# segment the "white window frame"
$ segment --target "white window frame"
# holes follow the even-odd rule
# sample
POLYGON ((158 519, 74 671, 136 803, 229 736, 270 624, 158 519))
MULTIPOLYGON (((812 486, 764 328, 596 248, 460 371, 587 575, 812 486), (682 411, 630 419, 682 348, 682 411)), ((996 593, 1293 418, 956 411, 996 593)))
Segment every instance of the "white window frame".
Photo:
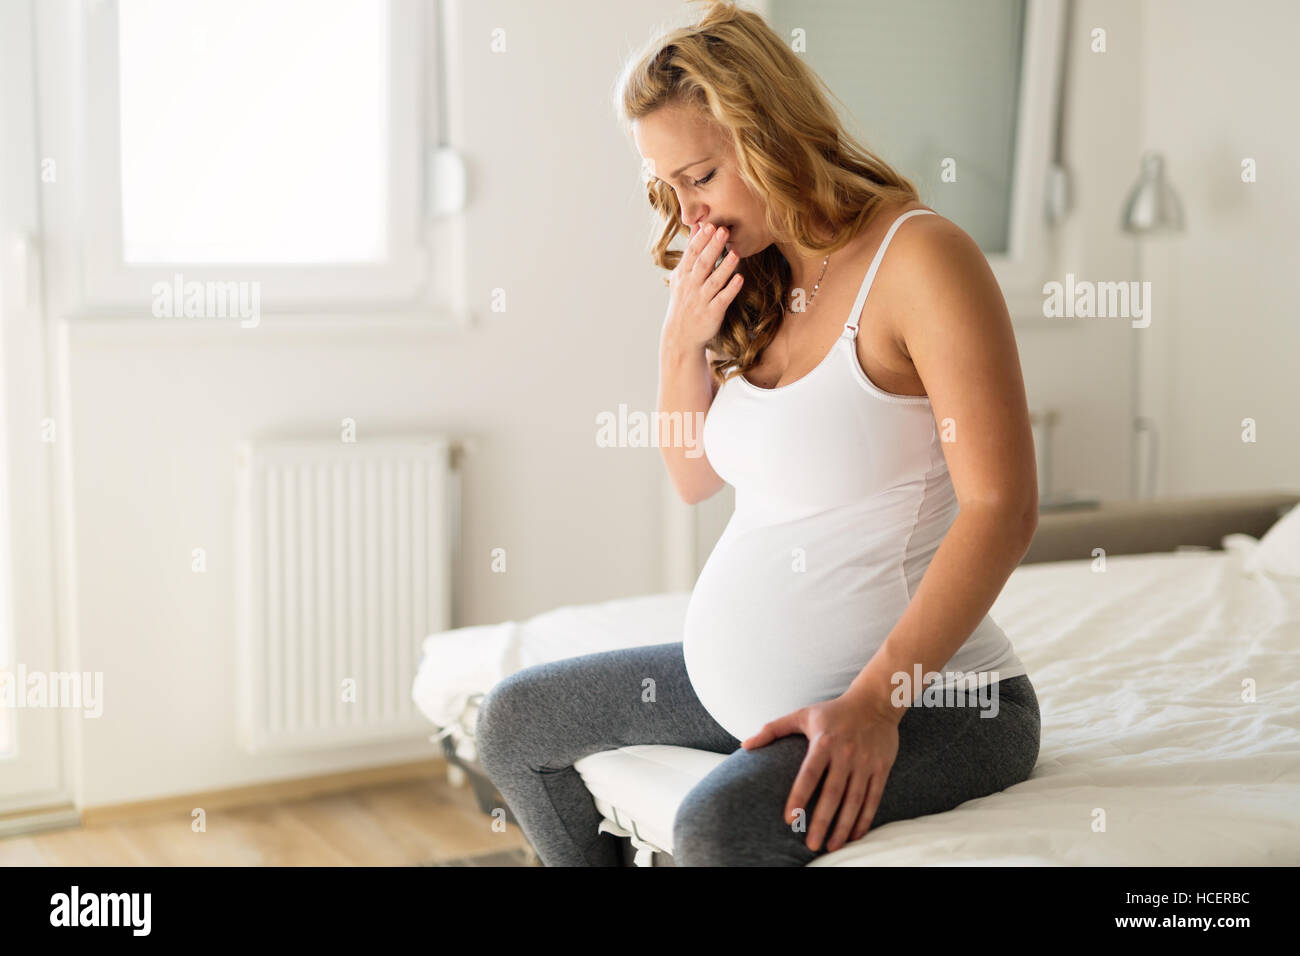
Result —
MULTIPOLYGON (((59 455, 66 454, 67 433, 51 403, 49 365, 50 342, 43 319, 43 279, 40 263, 41 232, 39 159, 36 148, 36 102, 32 48, 33 0, 0 3, 0 125, 7 147, 0 151, 0 508, 7 512, 0 521, 7 534, 0 534, 0 624, 13 651, 13 660, 0 659, 0 669, 23 664, 28 674, 71 669, 59 644, 58 595, 55 588, 58 555, 55 480, 59 455), (54 441, 45 441, 46 418, 55 426, 54 441)), ((23 707, 9 712, 18 743, 14 757, 0 757, 0 815, 71 801, 69 741, 77 739, 76 722, 84 719, 81 710, 23 707)), ((0 835, 24 825, 23 821, 0 821, 0 835)))
POLYGON ((395 314, 462 325, 465 321, 459 200, 438 218, 430 214, 446 197, 432 198, 434 160, 456 154, 437 145, 440 123, 439 41, 443 29, 436 12, 441 5, 410 0, 376 0, 389 4, 389 133, 388 261, 380 264, 346 263, 268 265, 263 263, 126 263, 123 256, 118 81, 118 3, 114 0, 80 4, 84 70, 81 75, 82 120, 81 167, 85 187, 81 195, 81 297, 72 315, 148 317, 153 285, 181 273, 186 282, 259 282, 263 315, 291 318, 307 316, 395 314))
POLYGON ((1027 320, 1042 320, 1043 285, 1060 271, 1059 231, 1047 219, 1047 183, 1056 121, 1058 80, 1062 68, 1061 39, 1065 26, 1064 0, 1027 0, 1022 53, 1008 251, 986 256, 1007 301, 1012 321, 1019 324, 1027 320))

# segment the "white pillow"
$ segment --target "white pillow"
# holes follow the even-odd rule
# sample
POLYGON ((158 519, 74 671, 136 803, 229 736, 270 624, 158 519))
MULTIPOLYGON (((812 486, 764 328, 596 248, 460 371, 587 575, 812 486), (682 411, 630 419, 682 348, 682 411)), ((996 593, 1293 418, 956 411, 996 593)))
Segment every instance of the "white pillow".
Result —
POLYGON ((1255 549, 1245 558, 1244 567, 1248 572, 1257 571, 1280 577, 1300 579, 1300 506, 1293 505, 1287 513, 1268 530, 1255 549))

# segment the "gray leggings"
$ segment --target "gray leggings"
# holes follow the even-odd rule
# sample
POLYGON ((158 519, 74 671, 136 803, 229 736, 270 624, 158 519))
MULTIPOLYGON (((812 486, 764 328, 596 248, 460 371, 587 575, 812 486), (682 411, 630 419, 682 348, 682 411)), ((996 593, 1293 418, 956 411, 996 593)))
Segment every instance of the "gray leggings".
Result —
MULTIPOLYGON (((617 836, 597 832, 601 816, 573 763, 592 753, 631 745, 668 744, 730 755, 689 792, 674 817, 673 860, 676 865, 804 865, 827 851, 807 849, 806 834, 785 823, 782 811, 809 745, 806 736, 793 733, 749 752, 704 709, 688 680, 680 641, 600 652, 532 666, 512 674, 495 685, 480 704, 475 734, 481 764, 502 795, 545 866, 622 866, 617 836), (646 678, 654 679, 654 701, 642 699, 646 678)), ((997 682, 997 716, 983 718, 972 693, 970 706, 910 707, 899 723, 899 749, 869 831, 889 822, 944 811, 1027 779, 1038 758, 1041 712, 1029 677, 1017 676, 997 682)), ((810 824, 822 788, 818 783, 803 818, 810 824)))

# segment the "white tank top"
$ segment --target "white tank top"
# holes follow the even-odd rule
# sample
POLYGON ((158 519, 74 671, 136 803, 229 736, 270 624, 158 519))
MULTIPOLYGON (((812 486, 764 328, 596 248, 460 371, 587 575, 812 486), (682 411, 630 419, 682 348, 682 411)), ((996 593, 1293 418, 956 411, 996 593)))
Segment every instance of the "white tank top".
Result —
MULTIPOLYGON (((781 387, 763 390, 735 373, 722 384, 707 414, 701 440, 715 472, 735 488, 735 510, 700 573, 687 607, 682 643, 688 675, 702 704, 727 731, 743 741, 768 720, 844 693, 899 620, 959 509, 928 397, 885 393, 866 377, 856 355, 857 322, 886 249, 902 221, 931 210, 911 210, 892 223, 870 265, 843 332, 821 363, 804 377, 781 387)), ((998 672, 993 681, 1027 673, 1004 632, 987 614, 941 671, 998 672)))

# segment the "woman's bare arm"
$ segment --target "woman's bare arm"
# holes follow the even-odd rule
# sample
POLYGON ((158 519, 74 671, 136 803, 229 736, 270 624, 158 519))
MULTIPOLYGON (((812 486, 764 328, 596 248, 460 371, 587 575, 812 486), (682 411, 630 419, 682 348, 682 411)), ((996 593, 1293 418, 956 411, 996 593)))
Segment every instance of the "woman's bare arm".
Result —
POLYGON ((734 250, 724 253, 728 230, 707 224, 699 225, 669 278, 669 305, 661 333, 659 391, 656 404, 659 415, 659 446, 678 496, 691 505, 714 495, 725 483, 708 462, 702 443, 703 424, 717 389, 712 385, 709 363, 713 357, 706 345, 717 333, 730 303, 740 290, 744 278, 736 271, 739 260, 734 250))
POLYGON ((684 502, 693 504, 711 497, 726 484, 713 469, 704 453, 702 438, 703 423, 716 393, 709 364, 713 357, 709 350, 682 344, 672 336, 666 326, 661 342, 659 387, 657 406, 659 413, 659 446, 675 489, 684 502))

